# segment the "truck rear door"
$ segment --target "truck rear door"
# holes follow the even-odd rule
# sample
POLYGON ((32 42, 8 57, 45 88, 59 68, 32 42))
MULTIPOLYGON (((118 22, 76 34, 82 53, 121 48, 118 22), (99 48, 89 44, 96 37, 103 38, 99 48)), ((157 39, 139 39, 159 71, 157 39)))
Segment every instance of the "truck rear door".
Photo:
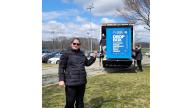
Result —
POLYGON ((132 59, 132 42, 131 44, 132 40, 132 26, 125 26, 127 27, 123 26, 125 27, 106 27, 106 58, 109 59, 132 59))

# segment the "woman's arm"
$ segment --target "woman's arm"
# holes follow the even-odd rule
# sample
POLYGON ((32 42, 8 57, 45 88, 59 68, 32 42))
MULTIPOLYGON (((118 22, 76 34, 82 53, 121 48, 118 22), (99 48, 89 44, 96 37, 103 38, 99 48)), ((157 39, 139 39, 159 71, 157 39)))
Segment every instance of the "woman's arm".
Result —
POLYGON ((85 57, 85 66, 89 66, 93 64, 94 63, 96 59, 96 55, 92 56, 90 56, 90 59, 87 59, 87 57, 85 57))
POLYGON ((68 57, 67 58, 67 53, 65 53, 61 55, 59 65, 59 73, 58 71, 59 77, 59 81, 64 81, 64 73, 66 70, 67 65, 67 61, 68 57))

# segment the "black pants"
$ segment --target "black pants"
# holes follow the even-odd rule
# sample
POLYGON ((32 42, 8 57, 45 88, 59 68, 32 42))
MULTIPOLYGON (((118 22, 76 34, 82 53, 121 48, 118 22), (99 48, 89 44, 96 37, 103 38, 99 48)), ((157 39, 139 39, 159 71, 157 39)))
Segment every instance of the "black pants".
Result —
POLYGON ((84 85, 74 86, 66 86, 65 88, 66 100, 66 104, 65 108, 74 108, 74 102, 76 107, 77 108, 84 108, 84 101, 83 101, 85 90, 85 83, 84 85))
POLYGON ((137 60, 137 66, 138 66, 140 71, 143 71, 142 67, 141 60, 137 60))

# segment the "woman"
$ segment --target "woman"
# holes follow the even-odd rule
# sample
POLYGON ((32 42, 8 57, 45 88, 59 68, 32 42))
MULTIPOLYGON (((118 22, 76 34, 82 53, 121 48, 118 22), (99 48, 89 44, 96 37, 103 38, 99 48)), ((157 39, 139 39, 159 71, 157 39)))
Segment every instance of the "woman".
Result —
POLYGON ((90 57, 89 61, 84 54, 80 49, 80 44, 81 46, 80 39, 78 38, 73 38, 71 42, 70 48, 66 51, 63 54, 60 58, 59 69, 59 85, 61 86, 65 86, 66 99, 66 103, 65 108, 74 108, 74 102, 76 107, 77 108, 84 108, 84 104, 83 100, 86 86, 87 81, 86 77, 87 75, 85 70, 85 66, 89 66, 95 62, 96 58, 96 54, 90 57))
POLYGON ((138 66, 140 71, 143 72, 142 63, 141 63, 143 58, 141 49, 141 45, 139 44, 137 44, 136 47, 136 49, 132 51, 136 52, 135 53, 135 58, 137 61, 137 66, 138 66))

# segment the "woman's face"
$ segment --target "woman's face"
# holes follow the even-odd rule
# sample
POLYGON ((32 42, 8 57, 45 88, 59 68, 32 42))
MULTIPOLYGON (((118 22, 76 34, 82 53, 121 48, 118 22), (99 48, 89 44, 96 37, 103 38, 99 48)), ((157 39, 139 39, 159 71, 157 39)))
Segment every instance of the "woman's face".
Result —
POLYGON ((75 39, 71 44, 71 48, 75 50, 80 49, 80 44, 79 40, 75 39))

